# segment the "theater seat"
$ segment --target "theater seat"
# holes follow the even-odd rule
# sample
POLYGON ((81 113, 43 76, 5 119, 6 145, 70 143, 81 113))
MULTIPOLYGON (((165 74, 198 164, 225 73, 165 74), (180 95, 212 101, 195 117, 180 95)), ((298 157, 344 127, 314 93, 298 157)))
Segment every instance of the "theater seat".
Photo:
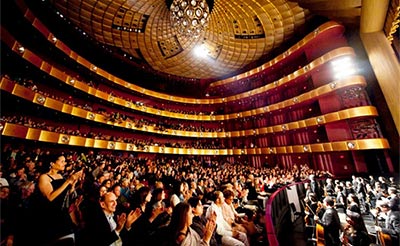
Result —
POLYGON ((294 222, 301 217, 303 217, 303 213, 301 211, 297 211, 296 208, 295 204, 294 203, 290 203, 290 206, 292 214, 292 222, 294 222))

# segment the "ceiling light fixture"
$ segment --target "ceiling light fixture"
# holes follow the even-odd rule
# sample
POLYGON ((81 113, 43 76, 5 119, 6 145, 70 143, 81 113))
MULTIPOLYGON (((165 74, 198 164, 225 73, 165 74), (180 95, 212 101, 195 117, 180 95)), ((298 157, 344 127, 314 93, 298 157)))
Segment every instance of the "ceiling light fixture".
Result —
POLYGON ((174 0, 170 6, 170 17, 172 26, 182 35, 188 37, 198 37, 204 30, 208 23, 209 16, 210 14, 210 10, 206 0, 174 0))

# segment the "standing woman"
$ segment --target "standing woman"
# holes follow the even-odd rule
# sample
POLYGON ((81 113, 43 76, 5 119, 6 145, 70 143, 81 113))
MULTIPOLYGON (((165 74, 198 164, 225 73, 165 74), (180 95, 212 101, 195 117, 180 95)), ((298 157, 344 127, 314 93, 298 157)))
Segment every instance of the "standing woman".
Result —
POLYGON ((38 182, 39 196, 40 203, 38 204, 37 211, 37 224, 40 220, 41 225, 37 232, 38 242, 39 245, 74 245, 74 237, 73 230, 74 226, 68 211, 70 204, 72 204, 73 195, 75 192, 75 185, 82 176, 83 170, 76 172, 72 172, 68 178, 64 178, 62 174, 66 166, 65 157, 61 154, 52 156, 48 159, 50 163, 50 167, 49 171, 40 175, 38 182))

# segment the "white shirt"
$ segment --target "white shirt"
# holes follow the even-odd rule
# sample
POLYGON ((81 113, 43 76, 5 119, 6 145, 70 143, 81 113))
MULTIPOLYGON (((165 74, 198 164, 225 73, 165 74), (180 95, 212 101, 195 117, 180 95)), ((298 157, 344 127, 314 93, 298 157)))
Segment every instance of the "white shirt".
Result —
POLYGON ((215 212, 216 214, 216 219, 217 231, 216 229, 217 234, 223 236, 227 236, 232 237, 232 228, 230 224, 224 219, 222 211, 222 208, 218 206, 213 202, 212 203, 206 212, 206 218, 209 218, 212 213, 215 212))
MULTIPOLYGON (((105 215, 110 226, 111 231, 115 231, 116 227, 117 229, 117 224, 114 219, 113 216, 113 214, 106 214, 105 212, 105 215)), ((122 246, 122 241, 120 237, 119 237, 119 233, 116 232, 119 238, 118 240, 114 241, 110 246, 122 246)))

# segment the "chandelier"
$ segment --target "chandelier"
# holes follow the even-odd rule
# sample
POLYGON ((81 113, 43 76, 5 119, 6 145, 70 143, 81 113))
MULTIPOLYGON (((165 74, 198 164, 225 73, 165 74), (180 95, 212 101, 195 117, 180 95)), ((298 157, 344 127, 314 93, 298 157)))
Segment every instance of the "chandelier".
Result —
POLYGON ((210 12, 206 0, 173 0, 173 1, 170 7, 171 14, 170 15, 172 25, 177 31, 179 33, 187 37, 192 36, 196 37, 200 35, 203 31, 207 24, 209 17, 210 12))

